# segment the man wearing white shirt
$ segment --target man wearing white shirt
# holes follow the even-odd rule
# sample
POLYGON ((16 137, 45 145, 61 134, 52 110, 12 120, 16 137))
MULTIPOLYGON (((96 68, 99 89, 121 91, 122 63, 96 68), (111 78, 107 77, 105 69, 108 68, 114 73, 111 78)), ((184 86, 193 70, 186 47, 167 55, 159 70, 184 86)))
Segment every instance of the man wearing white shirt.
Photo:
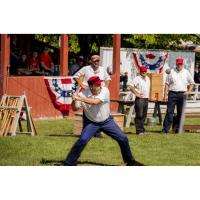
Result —
POLYGON ((147 115, 148 107, 148 102, 150 91, 150 81, 148 76, 147 75, 147 67, 145 66, 140 66, 139 71, 140 69, 140 74, 134 78, 133 82, 129 82, 128 85, 131 91, 136 95, 135 102, 135 114, 136 112, 135 120, 136 134, 141 135, 143 135, 145 131, 144 124, 147 115))
POLYGON ((79 86, 83 88, 87 88, 88 86, 88 82, 87 84, 88 79, 92 76, 99 76, 100 79, 104 81, 102 84, 103 86, 108 87, 111 80, 110 76, 108 75, 107 71, 104 67, 100 66, 99 67, 100 57, 98 55, 95 55, 91 56, 91 65, 86 66, 82 68, 76 73, 74 74, 73 78, 78 82, 79 86))
POLYGON ((73 102, 72 106, 75 111, 82 107, 84 110, 85 115, 83 117, 85 118, 84 123, 83 129, 80 137, 76 143, 74 144, 65 161, 65 166, 75 166, 79 157, 80 157, 81 153, 86 145, 96 132, 101 131, 108 135, 118 142, 120 147, 123 159, 126 164, 130 166, 138 166, 143 164, 136 161, 132 155, 128 140, 126 136, 119 127, 114 121, 112 116, 110 114, 110 94, 108 88, 104 87, 101 87, 101 82, 104 82, 98 76, 94 76, 89 78, 88 82, 89 88, 84 90, 82 93, 76 94, 73 95, 73 102))
POLYGON ((169 71, 168 75, 167 75, 165 83, 164 96, 164 100, 167 101, 168 99, 166 115, 163 123, 163 127, 162 132, 166 135, 169 131, 173 122, 174 110, 176 106, 177 110, 177 114, 175 120, 176 126, 175 133, 179 133, 181 118, 184 113, 183 113, 185 102, 187 97, 193 89, 194 81, 189 71, 184 68, 184 59, 182 58, 177 58, 176 61, 176 68, 169 71))

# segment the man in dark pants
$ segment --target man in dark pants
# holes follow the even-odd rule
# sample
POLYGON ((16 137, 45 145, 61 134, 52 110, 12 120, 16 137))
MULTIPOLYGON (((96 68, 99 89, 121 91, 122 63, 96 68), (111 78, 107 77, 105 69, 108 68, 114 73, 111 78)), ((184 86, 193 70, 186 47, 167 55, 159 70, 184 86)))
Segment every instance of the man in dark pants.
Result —
POLYGON ((144 125, 145 120, 147 115, 148 107, 148 101, 150 90, 150 81, 148 76, 146 75, 147 71, 147 67, 145 66, 141 66, 139 70, 140 70, 140 74, 134 78, 133 82, 128 83, 130 90, 136 95, 135 104, 135 110, 136 116, 135 118, 136 134, 140 135, 144 135, 145 130, 144 125))
POLYGON ((126 136, 119 127, 114 121, 112 116, 110 114, 110 96, 109 91, 107 87, 101 87, 101 81, 98 76, 91 76, 88 81, 89 88, 84 90, 82 93, 76 94, 73 95, 73 103, 72 105, 74 110, 78 110, 82 106, 84 110, 84 126, 80 137, 76 143, 74 144, 65 161, 65 166, 75 166, 77 161, 81 154, 84 148, 89 141, 95 134, 96 132, 101 131, 108 135, 118 142, 120 147, 122 156, 125 163, 130 166, 138 166, 143 164, 136 161, 132 155, 128 140, 126 136))
POLYGON ((188 70, 184 69, 184 59, 182 58, 177 58, 176 61, 176 68, 169 71, 167 77, 166 77, 164 93, 164 100, 167 101, 168 99, 166 115, 163 123, 163 127, 162 131, 165 135, 166 134, 168 133, 171 127, 172 123, 174 123, 173 125, 175 129, 175 133, 179 133, 179 131, 183 127, 180 127, 181 121, 182 118, 184 114, 184 110, 186 99, 188 95, 192 91, 194 83, 194 81, 191 75, 188 70), (174 115, 174 111, 176 105, 177 110, 177 114, 175 118, 174 115))

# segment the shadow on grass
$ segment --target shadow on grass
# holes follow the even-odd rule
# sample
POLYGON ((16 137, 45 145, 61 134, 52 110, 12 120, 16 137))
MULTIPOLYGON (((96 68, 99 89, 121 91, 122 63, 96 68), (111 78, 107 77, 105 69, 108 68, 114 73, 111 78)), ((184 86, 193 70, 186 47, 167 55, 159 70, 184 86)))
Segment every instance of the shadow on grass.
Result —
POLYGON ((47 136, 60 137, 74 137, 79 138, 81 136, 70 134, 50 134, 47 136))
MULTIPOLYGON (((42 159, 40 162, 41 164, 51 166, 64 166, 64 160, 50 160, 42 159)), ((82 162, 77 162, 77 165, 88 166, 119 166, 117 165, 113 165, 101 163, 86 161, 80 161, 82 162)))
POLYGON ((88 166, 117 166, 119 165, 114 165, 102 163, 93 162, 87 161, 83 161, 81 162, 77 162, 77 164, 88 166))
POLYGON ((42 159, 40 162, 41 164, 51 166, 64 166, 64 161, 62 160, 50 160, 42 159))
POLYGON ((145 131, 153 133, 158 133, 162 134, 161 130, 148 130, 148 129, 145 131))
POLYGON ((126 131, 128 132, 124 131, 125 134, 130 135, 135 135, 137 134, 130 131, 126 131))

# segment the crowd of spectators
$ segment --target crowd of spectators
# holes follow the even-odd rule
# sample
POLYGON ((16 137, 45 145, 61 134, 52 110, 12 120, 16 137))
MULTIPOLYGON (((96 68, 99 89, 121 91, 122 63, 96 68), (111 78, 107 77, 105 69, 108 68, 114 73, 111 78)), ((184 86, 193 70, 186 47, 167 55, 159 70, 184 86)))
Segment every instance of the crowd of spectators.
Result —
POLYGON ((9 71, 10 75, 35 75, 33 76, 42 75, 48 76, 50 75, 54 75, 54 71, 55 67, 48 47, 43 47, 42 53, 38 53, 40 52, 34 50, 28 55, 21 50, 16 35, 11 36, 10 53, 10 66, 9 71))

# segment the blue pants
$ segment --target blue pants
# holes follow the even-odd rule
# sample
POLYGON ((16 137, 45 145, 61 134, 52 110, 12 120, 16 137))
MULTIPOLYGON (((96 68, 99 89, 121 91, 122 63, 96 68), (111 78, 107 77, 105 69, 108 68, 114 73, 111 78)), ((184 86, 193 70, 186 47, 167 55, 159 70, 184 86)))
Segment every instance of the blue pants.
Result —
POLYGON ((145 131, 144 125, 147 114, 148 108, 148 98, 140 98, 136 97, 135 102, 135 111, 136 115, 135 120, 136 134, 138 134, 142 132, 144 133, 145 131))
POLYGON ((75 166, 77 161, 81 154, 81 153, 86 145, 89 141, 94 135, 96 133, 99 131, 103 131, 103 132, 111 137, 118 142, 118 143, 120 147, 122 156, 125 163, 130 163, 134 161, 134 158, 131 152, 131 150, 129 144, 128 139, 126 136, 119 127, 114 121, 112 116, 109 117, 109 118, 102 122, 98 123, 93 122, 88 119, 85 116, 84 122, 84 126, 80 137, 77 141, 73 146, 66 159, 65 164, 68 165, 75 166))
POLYGON ((175 107, 176 105, 177 110, 176 121, 175 119, 176 126, 175 124, 176 130, 174 131, 178 133, 178 132, 180 125, 180 124, 182 113, 183 108, 186 98, 184 94, 184 92, 177 92, 169 91, 168 95, 168 99, 167 110, 165 118, 163 124, 163 132, 169 133, 168 132, 170 129, 173 122, 174 113, 175 107))

